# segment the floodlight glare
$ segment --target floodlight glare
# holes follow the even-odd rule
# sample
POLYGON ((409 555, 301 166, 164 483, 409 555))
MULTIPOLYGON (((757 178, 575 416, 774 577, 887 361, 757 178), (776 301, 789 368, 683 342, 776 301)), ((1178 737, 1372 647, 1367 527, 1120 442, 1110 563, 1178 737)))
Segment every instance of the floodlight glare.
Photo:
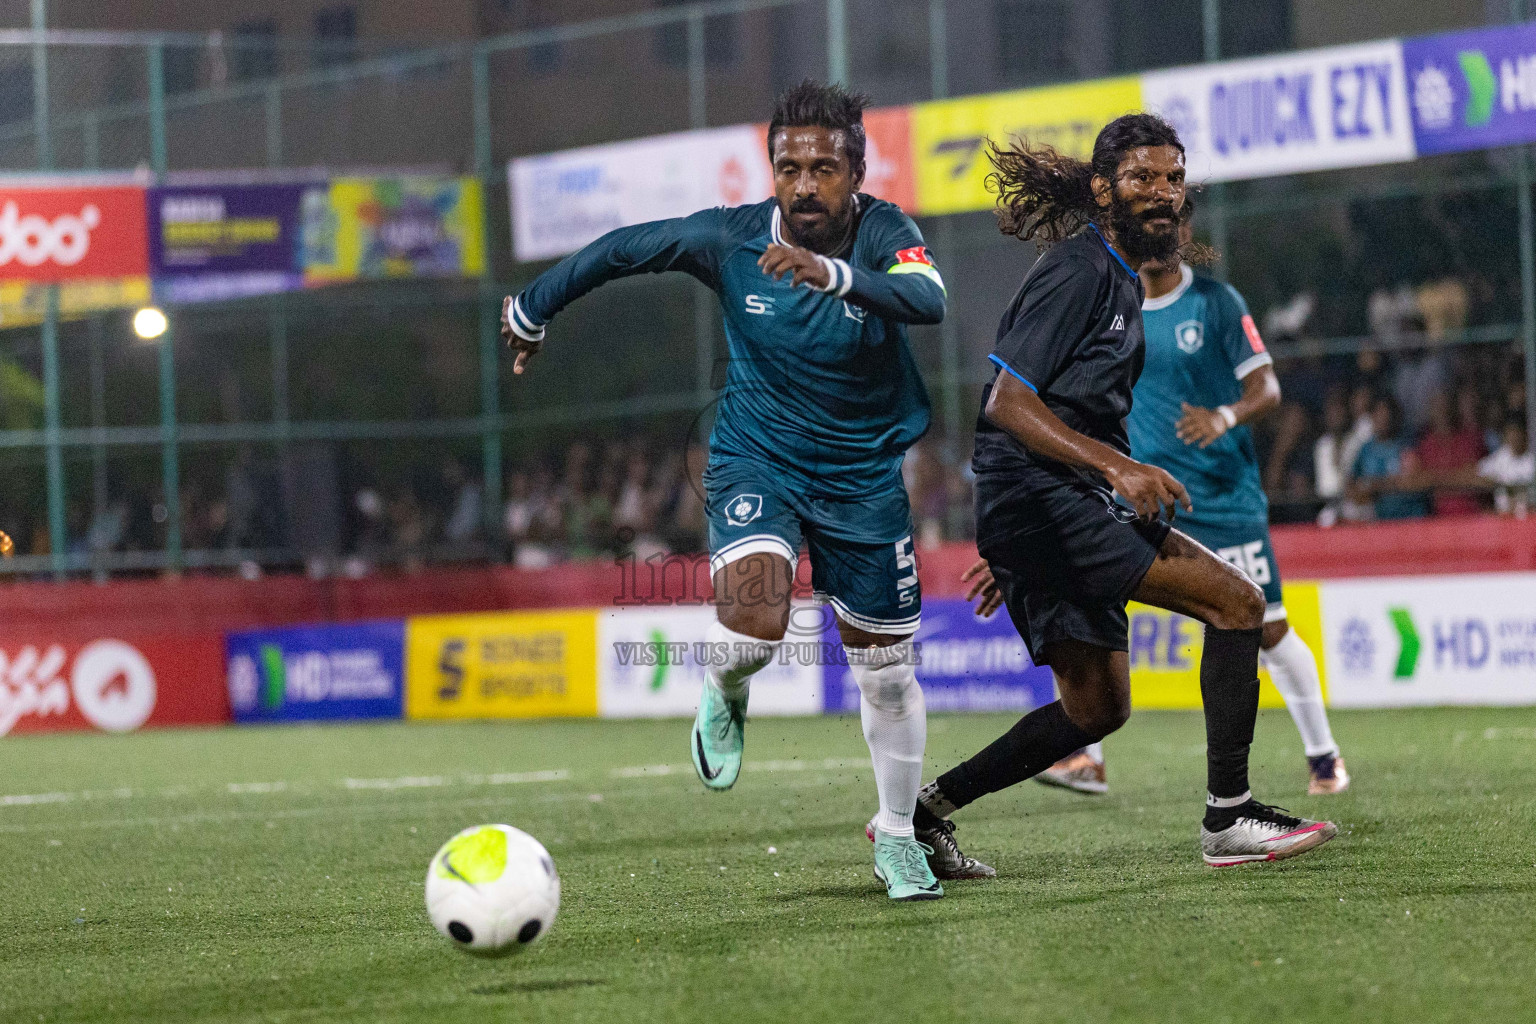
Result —
POLYGON ((168 329, 168 320, 163 311, 155 307, 145 307, 136 312, 133 319, 133 328, 138 337, 145 340, 153 340, 158 338, 168 329))

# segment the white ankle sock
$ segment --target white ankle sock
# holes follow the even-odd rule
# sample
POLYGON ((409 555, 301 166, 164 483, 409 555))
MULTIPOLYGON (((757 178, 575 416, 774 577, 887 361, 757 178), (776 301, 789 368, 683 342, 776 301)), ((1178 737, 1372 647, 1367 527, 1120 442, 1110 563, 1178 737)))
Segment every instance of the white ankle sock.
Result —
POLYGON ((1102 764, 1104 760, 1102 741, 1097 741, 1084 748, 1084 751, 1094 760, 1102 764))
POLYGON ((710 624, 706 632, 706 641, 711 645, 712 663, 705 670, 706 684, 713 685, 729 698, 747 697, 751 676, 773 660, 781 641, 766 641, 730 630, 717 620, 710 624))
POLYGON ((913 836, 912 816, 921 782, 922 762, 926 738, 926 704, 916 677, 910 640, 882 648, 846 648, 850 668, 861 693, 861 717, 864 734, 871 753, 879 801, 876 827, 889 835, 913 836))
POLYGON ((1261 658, 1275 685, 1281 694, 1302 737, 1306 756, 1311 757, 1337 752, 1338 748, 1333 738, 1323 700, 1319 673, 1313 652, 1294 630, 1289 630, 1273 648, 1261 652, 1261 658))

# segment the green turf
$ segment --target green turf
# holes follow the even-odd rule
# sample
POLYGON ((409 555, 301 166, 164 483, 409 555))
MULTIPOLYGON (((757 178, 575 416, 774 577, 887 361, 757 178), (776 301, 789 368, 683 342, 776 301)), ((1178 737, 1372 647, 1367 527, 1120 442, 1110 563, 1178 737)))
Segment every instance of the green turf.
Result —
MULTIPOLYGON (((1284 864, 1211 871, 1200 864, 1195 843, 1203 776, 1201 719, 1192 713, 1140 713, 1109 743, 1111 795, 1095 800, 1028 784, 962 812, 960 839, 1001 871, 993 882, 951 883, 944 901, 892 906, 870 873, 871 851, 860 830, 874 800, 857 719, 753 720, 742 781, 730 794, 704 793, 687 766, 685 722, 567 722, 281 728, 8 739, 0 743, 0 908, 0 1021, 713 1021, 1336 1021, 1529 1020, 1536 941, 1531 902, 1536 868, 1536 709, 1336 713, 1335 721, 1358 786, 1343 798, 1306 799, 1296 734, 1282 711, 1262 716, 1253 777, 1261 797, 1340 821, 1341 837, 1319 852, 1284 864), (564 907, 551 935, 523 957, 487 963, 455 951, 428 926, 421 900, 425 867, 436 846, 464 825, 498 819, 526 828, 550 848, 564 877, 564 907), (567 771, 561 780, 494 775, 567 771)), ((1011 717, 935 716, 929 762, 953 763, 1009 724, 1011 717)))

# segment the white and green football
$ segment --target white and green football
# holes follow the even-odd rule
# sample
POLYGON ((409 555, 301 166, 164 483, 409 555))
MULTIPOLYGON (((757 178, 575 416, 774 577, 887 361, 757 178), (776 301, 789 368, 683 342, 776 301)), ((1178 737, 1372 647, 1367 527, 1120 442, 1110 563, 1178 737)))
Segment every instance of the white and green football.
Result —
POLYGON ((428 914, 436 929, 460 948, 481 956, 503 956, 518 952, 542 938, 552 926, 560 904, 560 881, 551 856, 535 838, 506 824, 488 824, 468 828, 451 838, 434 856, 428 869, 425 891, 428 914))

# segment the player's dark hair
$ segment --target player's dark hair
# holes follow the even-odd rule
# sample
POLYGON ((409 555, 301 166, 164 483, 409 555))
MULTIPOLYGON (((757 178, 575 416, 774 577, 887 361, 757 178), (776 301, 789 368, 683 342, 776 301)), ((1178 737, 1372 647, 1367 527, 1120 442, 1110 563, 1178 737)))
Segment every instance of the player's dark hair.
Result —
POLYGON ((1026 139, 1017 138, 1006 148, 989 141, 987 154, 995 170, 987 176, 987 187, 997 193, 997 215, 1001 231, 1023 240, 1035 239, 1048 244, 1063 240, 1099 218, 1103 212, 1098 205, 1092 183, 1095 174, 1113 182, 1120 163, 1128 151, 1145 146, 1174 146, 1182 154, 1185 150, 1174 127, 1155 114, 1135 113, 1115 118, 1098 133, 1089 162, 1061 154, 1049 145, 1031 149, 1026 139))
POLYGON ((781 130, 788 127, 819 127, 843 133, 846 151, 855 174, 862 171, 865 162, 866 136, 861 116, 872 100, 866 95, 849 91, 839 84, 823 85, 808 78, 777 97, 767 134, 767 146, 770 163, 774 157, 775 140, 781 130))

